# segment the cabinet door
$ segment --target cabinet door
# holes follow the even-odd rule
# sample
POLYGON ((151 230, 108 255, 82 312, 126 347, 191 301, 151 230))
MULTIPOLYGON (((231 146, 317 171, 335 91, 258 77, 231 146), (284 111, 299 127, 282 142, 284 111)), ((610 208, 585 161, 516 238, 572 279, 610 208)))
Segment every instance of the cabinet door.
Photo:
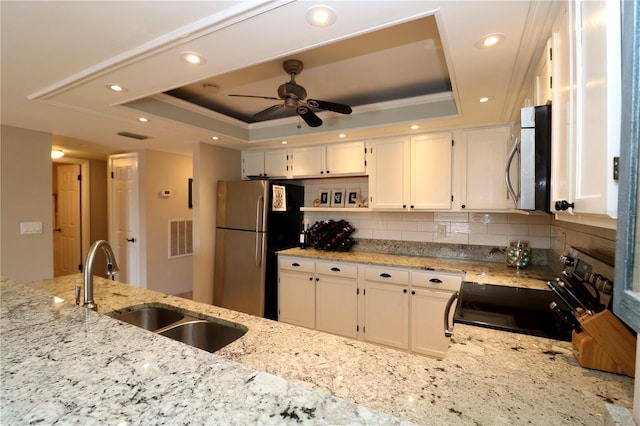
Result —
POLYGON ((357 338, 357 280, 352 278, 342 278, 333 276, 317 274, 316 291, 316 328, 319 330, 344 336, 353 338, 357 338))
POLYGON ((552 101, 553 97, 552 88, 552 77, 553 73, 552 54, 552 41, 550 38, 542 55, 537 69, 535 81, 535 105, 544 105, 552 101))
POLYGON ((249 176, 263 176, 265 171, 264 170, 264 151, 241 151, 242 173, 242 179, 248 179, 249 176))
MULTIPOLYGON (((411 336, 410 340, 411 344, 410 349, 414 352, 441 358, 445 356, 449 345, 450 339, 444 336, 444 322, 443 317, 447 302, 453 293, 451 292, 426 289, 412 289, 410 299, 410 324, 411 336)), ((451 307, 450 316, 452 317, 456 307, 451 307)), ((449 323, 451 323, 452 318, 449 318, 449 323)))
POLYGON ((408 137, 397 137, 377 140, 370 142, 370 160, 368 164, 369 177, 370 207, 378 209, 397 210, 407 209, 408 203, 408 191, 410 183, 410 143, 408 137))
POLYGON ((451 208, 452 186, 451 182, 452 176, 452 137, 450 133, 441 133, 415 136, 411 137, 411 185, 410 209, 426 209, 431 210, 451 208))
POLYGON ((408 317, 409 311, 408 288, 404 286, 365 281, 365 313, 364 336, 365 341, 376 343, 403 349, 408 349, 408 317))
POLYGON ((284 271, 280 268, 278 283, 278 320, 284 322, 310 328, 315 328, 315 282, 313 274, 292 272, 284 271))
POLYGON ((582 1, 576 3, 576 65, 577 96, 576 101, 577 124, 574 155, 575 162, 574 212, 605 215, 617 218, 617 183, 613 177, 613 158, 619 156, 620 132, 621 67, 620 46, 620 2, 600 1, 582 1))
POLYGON ((283 178, 288 176, 288 156, 287 149, 277 149, 273 150, 268 150, 264 152, 264 174, 269 177, 274 177, 283 178))
POLYGON ((325 146, 314 146, 310 147, 294 148, 289 150, 291 169, 291 173, 292 177, 313 177, 324 176, 326 171, 325 156, 325 146))
POLYGON ((460 196, 456 198, 460 209, 491 210, 503 210, 509 208, 505 179, 505 167, 510 146, 510 127, 505 127, 482 129, 462 132, 462 137, 459 148, 464 158, 463 173, 464 177, 460 196))
POLYGON ((554 209, 554 201, 571 200, 570 188, 572 184, 570 177, 573 172, 570 160, 572 141, 575 127, 573 110, 575 106, 575 80, 571 62, 571 53, 574 49, 573 44, 573 34, 571 30, 573 23, 571 11, 573 3, 567 2, 566 7, 560 15, 553 34, 554 52, 553 70, 554 80, 554 103, 552 109, 552 126, 553 132, 552 155, 551 159, 552 165, 551 205, 554 209))
POLYGON ((351 142, 332 144, 326 146, 326 174, 332 176, 343 175, 365 175, 365 144, 362 140, 357 142, 351 142))

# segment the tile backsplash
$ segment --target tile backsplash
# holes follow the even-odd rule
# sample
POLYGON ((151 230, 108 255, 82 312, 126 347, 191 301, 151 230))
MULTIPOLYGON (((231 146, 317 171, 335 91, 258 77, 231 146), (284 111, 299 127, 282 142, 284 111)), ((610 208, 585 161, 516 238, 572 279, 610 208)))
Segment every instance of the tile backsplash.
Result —
MULTIPOLYGON (((414 242, 479 245, 483 246, 506 247, 512 239, 529 241, 531 248, 546 249, 551 248, 551 226, 553 218, 549 215, 525 215, 514 213, 423 212, 352 212, 346 211, 329 211, 305 212, 305 219, 311 224, 316 221, 345 219, 355 226, 356 230, 352 237, 359 239, 390 240, 414 242)), ((357 191, 365 198, 368 194, 368 178, 354 178, 346 180, 325 179, 305 181, 305 206, 311 206, 322 190, 331 189, 343 189, 347 191, 357 191)))

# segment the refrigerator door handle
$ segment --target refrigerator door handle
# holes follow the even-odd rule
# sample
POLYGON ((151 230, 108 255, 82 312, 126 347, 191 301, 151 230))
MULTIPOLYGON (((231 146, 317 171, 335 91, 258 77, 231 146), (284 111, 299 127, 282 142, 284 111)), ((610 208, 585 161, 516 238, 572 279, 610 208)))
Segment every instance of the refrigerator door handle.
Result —
POLYGON ((262 266, 264 249, 264 243, 265 241, 263 233, 264 217, 265 206, 264 205, 264 196, 260 196, 257 201, 256 208, 256 225, 255 262, 256 266, 260 268, 262 266))

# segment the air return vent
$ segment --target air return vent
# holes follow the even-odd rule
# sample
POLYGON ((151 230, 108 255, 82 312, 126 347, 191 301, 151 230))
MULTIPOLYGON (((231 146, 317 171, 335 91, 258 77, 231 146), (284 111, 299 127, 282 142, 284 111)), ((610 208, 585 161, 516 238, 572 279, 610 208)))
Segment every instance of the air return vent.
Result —
POLYGON ((192 219, 174 219, 169 221, 169 242, 168 259, 190 255, 193 253, 192 232, 192 219))
POLYGON ((138 134, 131 132, 126 131, 123 131, 116 133, 121 136, 139 140, 144 140, 150 138, 147 136, 138 134))

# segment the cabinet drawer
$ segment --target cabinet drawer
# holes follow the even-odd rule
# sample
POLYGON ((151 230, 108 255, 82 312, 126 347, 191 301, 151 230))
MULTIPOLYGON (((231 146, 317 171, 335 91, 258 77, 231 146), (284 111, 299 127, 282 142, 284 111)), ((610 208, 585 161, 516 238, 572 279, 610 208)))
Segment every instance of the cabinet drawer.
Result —
POLYGON ((279 268, 283 270, 287 270, 294 271, 311 273, 313 274, 315 269, 313 260, 308 260, 297 258, 279 258, 279 268))
POLYGON ((453 291, 459 291, 463 277, 458 274, 451 274, 417 271, 413 271, 411 281, 413 286, 420 287, 430 288, 453 291))
POLYGON ((344 277, 349 278, 357 278, 357 265, 353 264, 338 263, 330 262, 324 262, 316 261, 316 273, 321 274, 344 277))
POLYGON ((409 281, 409 271, 394 268, 374 267, 365 267, 365 279, 369 281, 373 281, 397 284, 401 284, 408 285, 409 281))

